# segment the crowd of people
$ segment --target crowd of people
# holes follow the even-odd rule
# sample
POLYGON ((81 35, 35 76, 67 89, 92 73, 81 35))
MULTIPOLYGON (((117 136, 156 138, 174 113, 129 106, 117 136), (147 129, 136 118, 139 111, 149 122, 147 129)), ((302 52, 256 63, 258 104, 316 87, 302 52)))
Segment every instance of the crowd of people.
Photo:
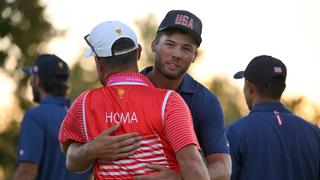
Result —
POLYGON ((184 10, 172 10, 167 13, 158 27, 155 38, 149 45, 154 54, 154 64, 139 72, 138 63, 142 50, 135 33, 130 27, 119 21, 105 21, 95 26, 89 34, 83 37, 89 48, 84 52, 84 56, 91 56, 95 63, 98 76, 102 87, 85 91, 72 102, 67 98, 69 73, 68 65, 56 55, 48 54, 39 55, 32 67, 23 68, 23 71, 31 75, 30 81, 35 102, 40 105, 27 111, 21 125, 16 164, 17 168, 13 179, 62 179, 125 179, 148 180, 158 179, 173 180, 182 179, 199 180, 203 179, 266 180, 320 180, 320 128, 295 115, 281 103, 281 96, 286 87, 287 69, 282 61, 269 55, 258 55, 251 60, 244 71, 240 71, 234 75, 235 80, 244 78, 243 92, 250 114, 225 127, 223 110, 219 98, 186 72, 196 60, 202 40, 202 22, 195 14, 184 10))

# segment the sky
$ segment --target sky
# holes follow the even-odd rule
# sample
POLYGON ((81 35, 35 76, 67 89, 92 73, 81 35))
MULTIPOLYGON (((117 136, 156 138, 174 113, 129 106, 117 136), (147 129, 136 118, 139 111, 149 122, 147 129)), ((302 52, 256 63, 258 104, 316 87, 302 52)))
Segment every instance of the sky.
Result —
POLYGON ((176 9, 187 10, 195 14, 201 19, 203 24, 201 49, 204 53, 203 58, 193 65, 196 69, 193 75, 196 80, 205 83, 211 80, 213 76, 222 75, 229 77, 231 82, 242 88, 243 80, 233 80, 232 78, 235 73, 246 68, 247 64, 255 57, 261 55, 270 55, 283 61, 287 67, 287 87, 284 95, 293 96, 305 95, 312 101, 320 102, 319 86, 320 54, 320 0, 270 0, 266 1, 250 0, 236 0, 214 1, 202 0, 192 1, 188 0, 182 1, 163 0, 159 1, 135 0, 124 0, 120 1, 104 0, 40 0, 46 7, 45 15, 55 28, 68 30, 65 38, 56 39, 51 42, 47 53, 54 53, 72 65, 78 56, 82 54, 86 44, 83 38, 99 23, 110 20, 119 20, 137 30, 134 21, 144 17, 151 13, 155 14, 159 23, 168 11, 176 9))

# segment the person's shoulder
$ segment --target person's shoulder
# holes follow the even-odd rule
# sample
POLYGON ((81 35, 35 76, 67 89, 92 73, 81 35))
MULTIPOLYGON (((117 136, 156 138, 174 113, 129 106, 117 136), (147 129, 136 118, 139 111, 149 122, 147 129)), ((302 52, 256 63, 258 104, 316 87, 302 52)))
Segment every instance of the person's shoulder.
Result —
POLYGON ((172 90, 159 88, 147 86, 142 86, 144 87, 140 87, 145 89, 148 90, 144 92, 148 92, 144 94, 140 94, 143 96, 147 96, 151 98, 155 96, 154 95, 158 94, 164 97, 167 96, 169 97, 175 94, 178 94, 176 95, 180 96, 178 93, 172 90))
POLYGON ((91 92, 92 93, 98 90, 99 89, 94 89, 90 90, 87 90, 81 93, 76 99, 76 100, 83 99, 91 92))
POLYGON ((50 105, 50 103, 47 103, 43 104, 39 103, 38 105, 31 108, 27 110, 25 114, 27 115, 34 114, 40 114, 47 110, 48 109, 48 105, 50 105))
POLYGON ((190 86, 194 87, 195 92, 203 95, 215 98, 218 97, 205 86, 201 83, 194 79, 190 74, 186 73, 185 75, 186 81, 188 84, 188 86, 190 86))
MULTIPOLYGON (((291 116, 292 114, 291 118, 295 120, 294 122, 300 122, 298 123, 302 126, 309 126, 313 128, 313 129, 320 130, 319 126, 310 122, 303 118, 297 115, 292 113, 291 116)), ((291 121, 292 123, 292 120, 291 121)))
POLYGON ((150 72, 153 68, 153 66, 149 66, 145 68, 141 71, 139 72, 142 74, 146 76, 146 74, 150 72))
POLYGON ((220 104, 220 100, 219 99, 216 95, 203 85, 200 83, 196 81, 198 87, 197 87, 195 92, 194 95, 198 100, 199 101, 203 101, 203 103, 207 102, 211 104, 213 103, 217 103, 220 104))
POLYGON ((255 123, 255 119, 256 118, 252 117, 252 114, 250 114, 248 115, 236 120, 228 125, 227 128, 228 129, 232 128, 237 129, 242 129, 250 126, 250 124, 254 124, 255 123))

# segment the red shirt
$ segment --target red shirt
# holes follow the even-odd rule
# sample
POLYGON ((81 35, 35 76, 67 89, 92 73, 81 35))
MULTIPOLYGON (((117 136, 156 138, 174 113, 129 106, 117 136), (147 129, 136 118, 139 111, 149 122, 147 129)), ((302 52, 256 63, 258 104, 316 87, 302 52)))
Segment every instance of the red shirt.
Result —
POLYGON ((154 163, 164 165, 179 173, 180 171, 179 164, 176 158, 175 153, 183 147, 189 144, 195 144, 200 152, 200 148, 194 131, 191 114, 188 107, 179 94, 173 91, 163 89, 155 88, 146 77, 138 73, 124 73, 110 76, 106 81, 106 86, 84 92, 75 100, 61 126, 59 137, 60 142, 64 144, 69 144, 73 141, 85 143, 92 141, 103 131, 121 122, 120 128, 111 135, 120 135, 125 133, 138 132, 143 138, 141 142, 141 146, 133 156, 115 161, 109 161, 97 160, 95 163, 95 175, 97 179, 132 179, 136 175, 144 175, 157 173, 157 171, 147 168, 145 163, 154 163))

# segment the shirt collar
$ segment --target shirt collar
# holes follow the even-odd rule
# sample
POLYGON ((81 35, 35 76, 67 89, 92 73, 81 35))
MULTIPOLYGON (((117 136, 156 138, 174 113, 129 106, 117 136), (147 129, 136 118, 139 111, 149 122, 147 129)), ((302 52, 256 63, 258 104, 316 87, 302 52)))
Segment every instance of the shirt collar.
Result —
POLYGON ((120 74, 115 74, 110 76, 106 79, 106 83, 108 86, 113 85, 144 85, 152 87, 154 87, 152 83, 149 81, 147 77, 139 73, 118 73, 120 74))
POLYGON ((187 73, 185 73, 184 78, 181 85, 179 92, 180 94, 181 92, 188 93, 195 93, 196 89, 196 83, 194 79, 187 73))
POLYGON ((71 105, 71 100, 67 98, 60 96, 54 96, 48 95, 50 96, 47 96, 41 100, 40 104, 54 104, 64 107, 62 106, 67 106, 69 108, 71 105))
POLYGON ((261 102, 263 103, 256 104, 252 109, 250 112, 250 114, 254 112, 261 111, 271 111, 286 112, 290 112, 291 114, 291 111, 280 102, 261 102))
MULTIPOLYGON (((179 91, 179 95, 181 92, 188 93, 195 93, 196 89, 195 86, 196 88, 196 83, 192 77, 187 73, 185 73, 181 86, 179 91)), ((151 70, 152 72, 153 66, 149 66, 147 67, 140 72, 142 74, 146 76, 146 74, 150 72, 151 70)))

